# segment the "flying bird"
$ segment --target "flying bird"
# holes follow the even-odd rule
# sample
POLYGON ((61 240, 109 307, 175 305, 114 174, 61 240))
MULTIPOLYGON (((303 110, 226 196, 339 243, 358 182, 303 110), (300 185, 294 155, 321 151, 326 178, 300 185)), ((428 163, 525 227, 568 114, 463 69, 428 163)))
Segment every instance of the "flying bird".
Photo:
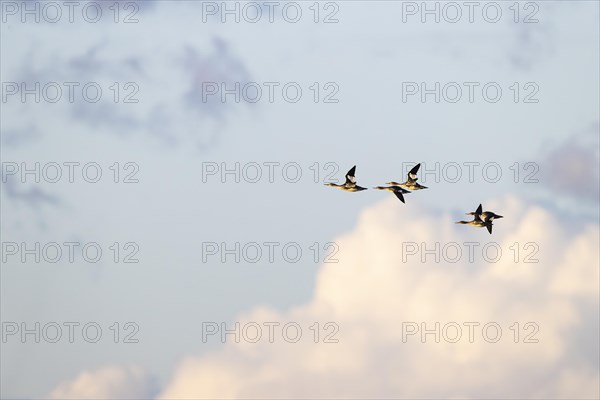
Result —
POLYGON ((357 186, 356 181, 355 174, 356 166, 353 166, 346 175, 346 180, 344 184, 340 185, 333 183, 325 183, 325 186, 335 187, 345 191, 354 192, 365 190, 368 188, 357 186))
POLYGON ((417 173, 420 167, 420 162, 410 170, 407 175, 407 179, 404 183, 390 182, 386 183, 389 185, 398 186, 404 189, 411 190, 417 190, 426 189, 427 187, 419 184, 417 181, 417 173))
POLYGON ((503 216, 494 213, 490 211, 482 212, 482 204, 480 204, 475 212, 469 212, 465 214, 474 216, 474 219, 471 221, 462 221, 456 222, 462 224, 468 224, 474 226, 481 227, 485 226, 490 234, 492 233, 493 220, 503 218, 503 216))
POLYGON ((383 187, 385 186, 380 186, 374 187, 374 189, 381 190, 386 190, 394 193, 399 200, 403 203, 405 203, 404 197, 403 194, 410 193, 410 191, 404 189, 399 186, 395 186, 383 187))
POLYGON ((483 220, 490 219, 490 220, 503 218, 503 216, 499 215, 496 214, 490 211, 488 211, 482 212, 482 205, 480 204, 476 211, 467 213, 465 214, 468 215, 478 216, 483 220))
POLYGON ((482 220, 479 216, 480 215, 474 215, 474 219, 471 221, 459 221, 455 223, 460 224, 465 224, 477 227, 486 227, 489 233, 491 234, 492 232, 492 219, 486 219, 482 220))

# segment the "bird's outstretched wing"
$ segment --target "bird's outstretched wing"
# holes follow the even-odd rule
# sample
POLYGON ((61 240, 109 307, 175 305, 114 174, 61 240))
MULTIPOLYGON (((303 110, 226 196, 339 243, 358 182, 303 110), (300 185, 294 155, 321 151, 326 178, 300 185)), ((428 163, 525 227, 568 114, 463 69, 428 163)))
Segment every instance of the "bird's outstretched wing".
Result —
POLYGON ((415 182, 418 180, 417 175, 417 173, 420 167, 420 163, 419 163, 410 170, 407 176, 409 182, 415 182))
POLYGON ((477 214, 475 215, 481 215, 482 213, 482 204, 480 204, 477 209, 475 213, 477 214))
POLYGON ((405 200, 403 195, 401 191, 399 190, 394 190, 394 193, 399 200, 403 203, 405 203, 405 200))
POLYGON ((353 166, 348 172, 346 175, 346 184, 356 184, 356 180, 355 175, 356 166, 353 166))

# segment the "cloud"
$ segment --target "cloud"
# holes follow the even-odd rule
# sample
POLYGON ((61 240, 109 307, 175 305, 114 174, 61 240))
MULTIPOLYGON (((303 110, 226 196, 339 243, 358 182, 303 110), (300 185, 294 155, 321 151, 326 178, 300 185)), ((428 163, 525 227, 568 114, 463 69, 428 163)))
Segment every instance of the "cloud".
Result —
POLYGON ((517 69, 528 71, 541 62, 546 61, 555 51, 554 45, 556 28, 550 24, 545 24, 530 23, 528 24, 513 24, 515 31, 513 46, 508 50, 507 57, 512 65, 517 69))
POLYGON ((242 87, 250 81, 250 75, 245 66, 232 52, 227 43, 223 40, 215 37, 212 42, 214 49, 213 54, 203 55, 191 47, 186 49, 183 64, 184 68, 192 77, 189 89, 185 95, 187 105, 193 108, 198 112, 217 119, 222 119, 224 113, 227 109, 227 103, 223 102, 220 94, 203 97, 203 84, 210 83, 224 84, 227 90, 234 89, 236 82, 242 87))
POLYGON ((87 399, 133 399, 150 398, 155 394, 156 384, 153 379, 144 372, 138 367, 106 367, 93 372, 83 372, 71 381, 62 383, 49 395, 53 399, 76 399, 80 400, 87 399))
MULTIPOLYGON (((47 35, 45 28, 33 32, 30 38, 24 40, 6 68, 9 81, 32 90, 39 84, 42 107, 35 107, 33 94, 29 94, 25 103, 20 102, 20 94, 12 95, 7 102, 11 115, 23 114, 28 119, 49 121, 74 129, 103 132, 109 135, 158 138, 161 144, 180 145, 189 143, 203 151, 213 146, 234 113, 241 106, 232 100, 223 103, 219 94, 203 99, 203 82, 224 83, 230 88, 252 81, 245 61, 226 40, 214 35, 211 40, 187 42, 181 39, 175 43, 166 39, 159 29, 143 33, 134 29, 124 31, 118 36, 109 30, 91 31, 85 41, 68 48, 60 47, 60 42, 38 53, 35 43, 47 35), (52 83, 48 95, 41 89, 52 83), (47 99, 54 100, 57 96, 56 104, 46 104, 47 99), (128 46, 133 42, 141 42, 140 46, 128 46), (65 82, 75 82, 69 90, 65 82)), ((7 126, 8 130, 17 132, 25 130, 25 126, 13 118, 7 126)), ((38 123, 29 124, 40 133, 36 138, 45 137, 51 129, 47 122, 43 130, 38 123)), ((195 26, 197 21, 191 12, 186 19, 180 21, 181 26, 195 26)), ((65 24, 52 27, 57 30, 70 28, 65 24)), ((142 20, 153 21, 151 13, 142 20)))
POLYGON ((0 198, 6 208, 9 212, 2 216, 4 227, 10 227, 9 231, 14 234, 15 232, 20 231, 33 222, 39 228, 46 229, 48 224, 47 217, 50 210, 55 214, 59 211, 64 211, 68 204, 54 191, 31 184, 22 183, 19 179, 18 174, 13 174, 14 170, 12 167, 9 172, 8 163, 3 163, 0 173, 1 178, 0 187, 0 198))
POLYGON ((220 94, 221 85, 230 90, 238 87, 242 87, 252 79, 243 61, 229 47, 227 42, 214 36, 208 50, 186 46, 181 48, 175 53, 168 57, 176 61, 176 67, 181 78, 166 88, 169 92, 176 88, 176 96, 172 96, 170 100, 161 102, 154 105, 149 116, 147 129, 152 134, 170 144, 175 144, 190 137, 195 138, 195 144, 201 150, 205 150, 215 145, 224 127, 240 104, 233 103, 234 97, 230 95, 230 101, 223 101, 220 94), (216 94, 205 96, 204 92, 208 90, 204 85, 214 85, 219 88, 216 94))
POLYGON ((594 332, 582 332, 598 325, 599 240, 598 225, 592 224, 578 228, 575 234, 567 233, 561 220, 541 207, 509 197, 485 207, 507 216, 496 223, 493 237, 483 230, 452 224, 457 215, 433 216, 413 203, 410 210, 392 198, 362 213, 355 230, 335 240, 340 245, 339 263, 324 264, 318 274, 314 297, 310 303, 285 313, 259 308, 240 318, 241 326, 249 322, 294 321, 305 329, 305 337, 297 343, 288 343, 276 335, 273 344, 264 338, 255 344, 229 341, 221 350, 202 357, 190 357, 181 364, 158 398, 321 398, 325 397, 378 398, 426 398, 449 397, 494 398, 598 398, 600 379, 597 353, 587 361, 571 356, 575 349, 585 352, 599 352, 593 344, 594 332), (431 250, 437 243, 463 243, 469 241, 496 242, 505 253, 497 262, 489 263, 476 257, 472 263, 466 261, 434 263, 432 254, 424 263, 419 254, 402 262, 402 242, 424 243, 431 250), (454 321, 464 328, 457 344, 442 339, 436 344, 431 333, 423 344, 419 334, 402 339, 403 329, 408 322, 425 323, 428 330, 454 321), (309 325, 334 321, 339 327, 339 343, 313 343, 309 325), (501 340, 490 344, 483 338, 482 326, 489 322, 496 322, 502 329, 501 340), (526 243, 537 244, 536 263, 524 263, 522 259, 533 252, 523 248, 526 243), (478 322, 471 344, 465 322, 478 322), (518 263, 510 247, 519 242, 518 263), (527 334, 533 336, 539 343, 524 343, 527 334), (515 329, 520 334, 515 344, 515 329), (578 341, 582 334, 588 341, 578 341))
MULTIPOLYGON (((506 216, 495 223, 494 235, 489 236, 486 230, 453 224, 463 212, 437 214, 416 202, 402 206, 392 197, 362 212, 354 230, 336 239, 339 263, 324 263, 318 274, 313 298, 306 304, 282 313, 267 307, 256 308, 238 319, 242 338, 245 327, 254 322, 263 327, 261 337, 256 343, 240 340, 238 344, 230 334, 225 345, 200 357, 188 356, 179 364, 169 382, 156 393, 157 399, 280 398, 599 398, 598 330, 600 238, 598 225, 590 222, 567 227, 563 218, 540 206, 509 195, 498 201, 485 201, 486 208, 506 216), (302 328, 302 337, 294 344, 283 339, 282 327, 292 321, 302 328), (438 242, 440 251, 450 244, 463 248, 458 262, 454 253, 431 253, 438 242), (482 248, 490 242, 501 249, 503 255, 485 258, 482 248), (277 322, 272 343, 268 339, 267 322, 277 322), (478 243, 471 259, 464 246, 466 242, 478 243), (406 251, 408 243, 422 249, 417 255, 406 251), (415 335, 406 335, 408 324, 419 329, 415 335), (325 343, 325 336, 331 333, 338 343, 325 343), (498 326, 501 330, 497 342, 492 343, 498 326), (340 330, 328 329, 327 322, 334 323, 340 330), (315 342, 315 321, 319 335, 315 342)), ((111 368, 81 375, 69 383, 62 383, 53 393, 53 397, 84 397, 89 394, 101 398, 145 397, 152 387, 141 371, 111 368)))
POLYGON ((41 135, 39 131, 32 123, 29 126, 18 129, 8 130, 2 133, 2 137, 0 139, 0 143, 5 146, 14 148, 15 147, 20 147, 32 142, 38 141, 41 135))
POLYGON ((7 167, 3 164, 1 172, 3 191, 8 197, 14 200, 21 201, 25 203, 33 209, 39 209, 43 204, 57 206, 62 202, 55 196, 38 187, 29 187, 20 191, 19 184, 22 188, 23 185, 19 183, 16 175, 8 174, 7 167))
POLYGON ((600 197, 600 158, 598 136, 599 128, 597 121, 585 130, 572 134, 559 144, 548 151, 540 166, 541 180, 551 191, 580 200, 590 201, 597 204, 600 197))

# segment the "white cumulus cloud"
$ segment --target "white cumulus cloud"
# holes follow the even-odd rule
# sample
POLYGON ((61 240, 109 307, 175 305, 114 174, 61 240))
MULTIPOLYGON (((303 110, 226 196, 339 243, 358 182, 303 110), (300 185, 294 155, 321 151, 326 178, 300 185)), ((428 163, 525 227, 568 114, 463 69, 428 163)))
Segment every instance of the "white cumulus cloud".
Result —
MULTIPOLYGON (((336 239, 339 263, 324 263, 318 273, 312 301, 283 313, 261 306, 238 318, 240 342, 231 333, 225 336, 226 344, 203 356, 187 356, 175 370, 169 382, 158 391, 147 374, 137 368, 112 367, 93 372, 84 372, 72 381, 61 384, 52 393, 52 398, 156 398, 163 399, 279 398, 599 398, 600 370, 598 363, 599 253, 599 228, 596 223, 568 226, 562 218, 540 206, 509 196, 483 207, 506 216, 495 223, 493 236, 483 229, 453 224, 462 214, 436 213, 413 202, 403 205, 391 197, 362 213, 354 230, 336 239), (283 332, 285 324, 295 324, 303 333, 292 343, 297 328, 283 332), (270 333, 268 323, 277 323, 270 333), (466 242, 474 249, 470 255, 466 242)), ((225 327, 232 331, 236 322, 228 322, 225 327)), ((221 340, 219 332, 207 339, 221 340)))
POLYGON ((110 366, 91 372, 85 371, 80 374, 74 379, 70 381, 62 383, 54 389, 50 395, 51 399, 76 399, 80 400, 87 399, 135 399, 150 398, 155 392, 156 386, 152 378, 139 367, 122 367, 110 366))
POLYGON ((287 343, 275 329, 273 344, 267 340, 265 327, 258 343, 234 342, 231 334, 222 349, 207 356, 189 358, 181 363, 159 398, 401 398, 599 398, 599 377, 597 334, 590 326, 597 326, 598 315, 599 275, 598 224, 566 229, 562 220, 545 209, 510 196, 486 207, 507 217, 496 222, 494 234, 490 236, 485 230, 452 224, 457 215, 434 215, 413 203, 404 207, 392 198, 362 213, 354 230, 335 241, 340 245, 339 263, 324 264, 317 278, 315 294, 310 303, 281 314, 268 309, 257 309, 238 319, 242 327, 251 322, 296 322, 303 330, 303 338, 296 343, 287 343), (407 243, 416 243, 418 249, 435 249, 435 242, 440 242, 440 251, 451 242, 464 250, 461 258, 454 264, 441 254, 439 264, 434 261, 435 254, 415 254, 402 259, 407 243), (339 328, 338 343, 314 343, 313 331, 308 328, 315 322, 325 323, 334 322, 339 328), (490 241, 502 250, 501 257, 489 256, 494 262, 486 262, 480 249, 490 241), (434 330, 439 321, 439 344, 432 332, 422 341, 422 328, 434 330), (477 242, 472 263, 466 253, 465 242, 477 242), (588 361, 572 356, 579 352, 592 353, 588 361), (410 325, 419 329, 416 334, 403 337, 410 325), (502 329, 497 343, 490 343, 496 335, 496 325, 502 329), (462 336, 453 344, 457 324, 462 336), (470 341, 469 322, 473 328, 470 341))

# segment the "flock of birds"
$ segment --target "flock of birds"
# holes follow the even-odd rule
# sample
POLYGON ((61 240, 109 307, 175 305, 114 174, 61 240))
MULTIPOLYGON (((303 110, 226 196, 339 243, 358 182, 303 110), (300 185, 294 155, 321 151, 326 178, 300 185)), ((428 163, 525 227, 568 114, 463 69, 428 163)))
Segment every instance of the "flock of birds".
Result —
MULTIPOLYGON (((420 167, 420 162, 408 172, 406 181, 402 183, 394 182, 387 182, 385 186, 377 186, 373 189, 390 191, 395 194, 398 199, 405 204, 404 194, 410 193, 416 190, 427 189, 427 187, 419 184, 417 174, 420 167)), ((489 233, 492 233, 493 220, 503 218, 502 216, 490 211, 483 211, 481 203, 475 211, 466 213, 473 216, 473 220, 469 221, 458 221, 457 224, 463 224, 478 227, 486 227, 489 233)), ((350 192, 356 192, 368 189, 357 185, 355 175, 356 166, 353 166, 346 175, 346 180, 344 184, 326 183, 325 186, 335 187, 342 190, 350 192)))

